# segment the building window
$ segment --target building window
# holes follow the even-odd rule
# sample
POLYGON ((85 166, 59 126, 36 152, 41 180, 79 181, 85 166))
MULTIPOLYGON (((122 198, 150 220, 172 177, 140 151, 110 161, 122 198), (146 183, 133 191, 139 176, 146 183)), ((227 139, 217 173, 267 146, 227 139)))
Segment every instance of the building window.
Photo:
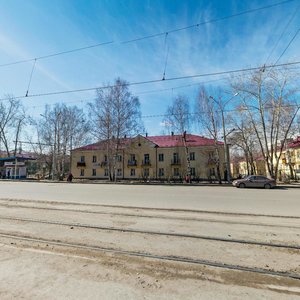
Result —
POLYGON ((118 154, 117 157, 117 159, 115 159, 119 162, 122 162, 122 155, 118 154))
POLYGON ((130 154, 130 161, 135 161, 136 159, 135 158, 135 154, 130 154))
POLYGON ((93 156, 92 161, 93 163, 97 162, 97 156, 93 156))
POLYGON ((164 161, 164 154, 160 153, 158 156, 158 159, 160 162, 164 161))
POLYGON ((179 176, 179 168, 174 168, 174 174, 173 172, 174 176, 179 176))
POLYGON ((159 168, 159 177, 164 177, 164 168, 159 168))
POLYGON ((81 156, 80 158, 80 162, 85 162, 85 156, 81 156))
POLYGON ((122 176, 122 169, 117 169, 117 176, 122 176))
POLYGON ((144 177, 149 177, 149 168, 145 168, 144 171, 144 177))
POLYGON ((150 155, 148 154, 144 154, 144 163, 145 165, 149 165, 150 163, 150 155))
POLYGON ((179 163, 179 157, 178 153, 173 153, 173 163, 175 164, 179 163))
POLYGON ((80 172, 80 176, 84 176, 84 169, 81 169, 80 172))
POLYGON ((130 176, 135 176, 135 169, 130 169, 130 176))
POLYGON ((105 169, 104 172, 104 176, 108 176, 108 169, 105 169))
POLYGON ((190 167, 190 172, 191 176, 196 176, 195 168, 193 166, 191 169, 190 167))
POLYGON ((190 160, 193 161, 195 160, 195 152, 190 152, 190 160))
POLYGON ((92 169, 92 176, 96 176, 96 169, 92 169))

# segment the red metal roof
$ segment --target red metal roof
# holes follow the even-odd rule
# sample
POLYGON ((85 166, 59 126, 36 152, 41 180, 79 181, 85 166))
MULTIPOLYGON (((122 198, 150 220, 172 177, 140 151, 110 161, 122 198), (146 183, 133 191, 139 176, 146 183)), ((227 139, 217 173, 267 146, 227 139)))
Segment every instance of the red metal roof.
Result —
MULTIPOLYGON (((184 146, 183 137, 182 135, 166 135, 162 136, 149 136, 145 138, 154 143, 160 147, 177 147, 184 146)), ((186 134, 186 145, 189 147, 205 146, 209 146, 214 145, 214 140, 201 136, 189 134, 186 134)), ((218 142, 218 145, 223 145, 223 142, 218 142)))
MULTIPOLYGON (((107 148, 107 141, 100 141, 98 142, 84 146, 74 149, 72 151, 76 150, 76 151, 101 150, 106 150, 107 148)), ((125 145, 126 145, 133 139, 129 138, 123 138, 119 140, 121 141, 120 142, 119 149, 123 149, 125 145)))
POLYGON ((299 135, 296 139, 288 143, 288 148, 297 148, 299 147, 300 149, 300 137, 299 135))
MULTIPOLYGON (((171 147, 180 147, 184 146, 183 139, 183 135, 165 135, 161 136, 148 136, 144 138, 160 147, 164 148, 171 147)), ((189 147, 205 146, 209 146, 214 145, 214 140, 201 136, 189 134, 186 134, 186 145, 189 147)), ((101 141, 96 143, 84 146, 73 150, 79 151, 96 150, 106 150, 106 141, 101 141)), ((122 138, 121 141, 120 149, 124 148, 124 147, 130 143, 134 138, 122 138)), ((218 145, 223 145, 223 142, 218 141, 218 145)))

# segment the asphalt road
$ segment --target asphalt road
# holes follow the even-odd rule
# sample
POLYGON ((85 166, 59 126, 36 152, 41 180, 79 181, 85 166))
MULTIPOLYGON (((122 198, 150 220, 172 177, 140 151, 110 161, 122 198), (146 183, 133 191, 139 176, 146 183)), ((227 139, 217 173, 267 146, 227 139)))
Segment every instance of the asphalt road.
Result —
POLYGON ((291 216, 300 216, 300 188, 279 188, 271 190, 257 189, 239 189, 226 186, 166 186, 144 185, 101 184, 51 183, 13 182, 3 181, 0 184, 0 198, 38 200, 91 203, 128 206, 198 210, 261 214, 291 216))
POLYGON ((0 181, 0 299, 99 299, 115 300, 130 299, 206 299, 300 299, 300 188, 280 188, 272 190, 256 189, 238 189, 227 186, 175 186, 104 184, 76 184, 44 182, 24 182, 0 181))

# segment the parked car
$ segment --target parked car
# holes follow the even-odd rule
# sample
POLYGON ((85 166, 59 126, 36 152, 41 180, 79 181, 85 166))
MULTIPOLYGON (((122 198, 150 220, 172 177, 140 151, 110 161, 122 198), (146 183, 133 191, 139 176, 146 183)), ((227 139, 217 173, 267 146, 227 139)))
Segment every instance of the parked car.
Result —
POLYGON ((234 186, 238 188, 252 187, 257 188, 263 188, 268 189, 273 188, 276 186, 276 182, 274 179, 263 176, 257 175, 259 176, 253 175, 249 175, 251 176, 247 176, 241 179, 235 180, 233 182, 233 186, 234 186))

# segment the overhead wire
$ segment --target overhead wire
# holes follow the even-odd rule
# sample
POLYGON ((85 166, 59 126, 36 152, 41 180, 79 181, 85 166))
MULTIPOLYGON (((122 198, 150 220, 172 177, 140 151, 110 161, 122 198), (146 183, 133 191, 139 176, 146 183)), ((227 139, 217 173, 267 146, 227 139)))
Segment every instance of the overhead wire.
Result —
MULTIPOLYGON (((154 114, 152 115, 143 115, 142 118, 155 118, 159 117, 161 118, 166 117, 180 115, 178 114, 154 114)), ((256 108, 252 108, 252 110, 248 107, 247 109, 246 107, 244 108, 225 109, 222 111, 225 113, 235 112, 246 111, 251 111, 256 108)), ((285 105, 282 105, 279 107, 283 108, 296 107, 294 108, 300 109, 300 104, 289 104, 285 105)), ((199 115, 204 114, 209 112, 207 111, 202 111, 200 112, 186 113, 183 115, 199 115)), ((266 109, 270 109, 275 107, 273 106, 268 105, 264 107, 266 109)), ((213 111, 216 112, 221 112, 220 108, 213 111)), ((256 109, 258 109, 257 107, 256 109)))
POLYGON ((289 42, 288 44, 283 51, 276 61, 274 65, 275 67, 279 61, 288 49, 297 36, 300 31, 300 28, 298 28, 298 29, 292 38, 289 42))
POLYGON ((280 35, 270 52, 265 62, 265 64, 267 64, 270 58, 277 47, 280 41, 283 37, 291 23, 295 17, 298 13, 300 8, 300 3, 294 12, 291 16, 291 17, 288 21, 283 29, 283 30, 280 35))
MULTIPOLYGON (((214 76, 225 75, 245 72, 256 71, 261 70, 261 66, 259 67, 253 67, 245 68, 230 70, 199 74, 188 75, 168 78, 164 79, 166 80, 159 79, 145 80, 143 81, 129 82, 124 85, 129 86, 135 86, 161 82, 174 81, 179 80, 196 78, 214 76)), ((19 96, 13 97, 16 99, 30 98, 35 97, 48 96, 66 94, 71 93, 84 92, 88 91, 106 89, 116 87, 116 85, 108 85, 106 86, 102 86, 85 88, 61 91, 48 92, 36 94, 30 94, 26 96, 19 96)), ((291 66, 300 64, 300 61, 291 62, 273 65, 264 66, 265 69, 273 68, 277 68, 287 66, 291 66)), ((10 99, 10 96, 5 98, 0 98, 0 101, 6 101, 10 99)))
MULTIPOLYGON (((224 77, 222 78, 216 79, 198 82, 196 83, 188 84, 184 85, 176 86, 169 88, 161 89, 147 90, 149 91, 134 92, 134 95, 140 95, 152 93, 158 93, 168 91, 172 91, 177 89, 186 88, 199 85, 199 86, 204 84, 221 81, 228 79, 228 77, 224 77)), ((83 99, 82 97, 82 99, 67 101, 63 101, 64 104, 78 103, 79 102, 84 103, 89 102, 94 100, 96 98, 92 98, 88 99, 88 98, 83 99)), ((35 109, 36 108, 43 107, 46 105, 35 105, 31 106, 27 106, 27 108, 31 108, 35 109)), ((56 105, 55 103, 53 104, 46 104, 49 106, 56 105)))
POLYGON ((107 41, 109 42, 105 42, 87 46, 85 47, 76 48, 64 51, 54 53, 42 56, 39 56, 34 58, 26 59, 8 63, 0 64, 0 67, 4 67, 13 65, 25 63, 30 62, 37 60, 40 60, 48 58, 65 54, 71 53, 88 49, 102 46, 114 43, 113 41, 107 41))
POLYGON ((256 12, 262 10, 268 9, 277 6, 289 3, 294 1, 296 0, 288 0, 286 1, 278 2, 273 4, 261 7, 248 10, 244 11, 238 13, 223 17, 209 20, 190 25, 175 29, 162 32, 150 35, 137 38, 122 42, 120 42, 124 44, 139 41, 146 39, 151 38, 162 36, 166 34, 166 32, 171 33, 198 27, 204 25, 221 21, 236 17, 247 14, 256 12))
MULTIPOLYGON (((222 111, 225 113, 235 112, 246 111, 252 111, 253 109, 257 109, 259 108, 249 107, 239 107, 241 108, 225 109, 222 111)), ((160 117, 161 118, 165 117, 179 115, 177 114, 153 114, 151 115, 142 115, 141 118, 156 118, 160 117)), ((292 104, 280 105, 280 108, 285 108, 294 107, 298 109, 300 108, 300 103, 298 104, 292 104)), ((206 111, 200 111, 202 112, 185 113, 185 115, 200 115, 208 112, 206 111)), ((264 108, 266 109, 270 109, 275 107, 277 106, 271 105, 265 105, 264 108)), ((215 112, 221 112, 221 110, 220 109, 216 109, 215 112)))
POLYGON ((168 31, 165 35, 165 39, 164 43, 165 47, 164 46, 165 50, 165 57, 164 68, 163 73, 162 80, 165 80, 165 77, 167 65, 169 52, 168 36, 168 31))
POLYGON ((173 33, 193 28, 196 28, 200 26, 225 20, 252 13, 282 5, 296 1, 294 0, 287 0, 268 5, 257 8, 247 10, 234 14, 197 23, 179 28, 173 29, 158 33, 144 36, 138 38, 117 42, 113 41, 113 40, 105 42, 99 43, 77 48, 69 49, 71 50, 62 51, 32 58, 6 63, 0 64, 0 67, 5 67, 34 61, 35 60, 39 60, 46 59, 52 57, 66 54, 85 50, 111 44, 126 44, 143 40, 161 36, 166 35, 166 33, 173 33))
POLYGON ((36 59, 35 58, 33 65, 30 76, 28 85, 25 97, 27 97, 29 92, 30 85, 32 80, 33 73, 35 68, 36 63, 36 59))

